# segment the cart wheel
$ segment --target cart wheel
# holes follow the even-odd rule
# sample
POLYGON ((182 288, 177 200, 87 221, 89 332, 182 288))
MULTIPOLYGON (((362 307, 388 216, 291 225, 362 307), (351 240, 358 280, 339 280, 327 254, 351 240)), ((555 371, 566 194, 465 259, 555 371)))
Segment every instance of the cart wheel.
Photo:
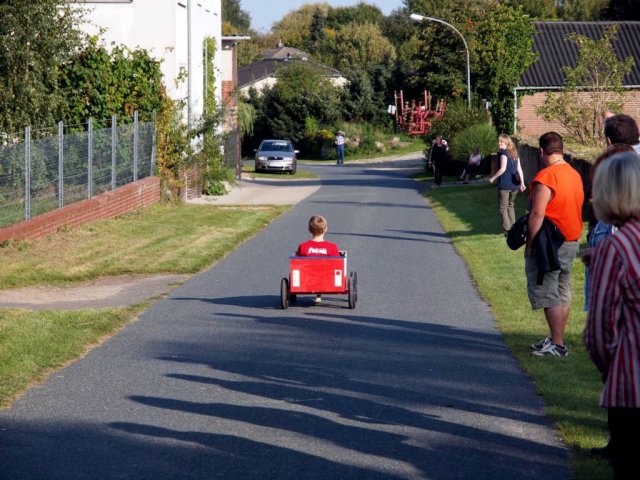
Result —
POLYGON ((287 309, 288 308, 289 300, 289 280, 286 278, 282 278, 281 283, 281 298, 280 296, 282 310, 283 309, 287 309))
POLYGON ((356 302, 358 297, 357 277, 357 273, 352 271, 350 275, 353 280, 353 286, 355 298, 356 302))
POLYGON ((350 309, 354 309, 356 305, 357 296, 354 278, 352 275, 348 280, 348 299, 349 307, 350 309))

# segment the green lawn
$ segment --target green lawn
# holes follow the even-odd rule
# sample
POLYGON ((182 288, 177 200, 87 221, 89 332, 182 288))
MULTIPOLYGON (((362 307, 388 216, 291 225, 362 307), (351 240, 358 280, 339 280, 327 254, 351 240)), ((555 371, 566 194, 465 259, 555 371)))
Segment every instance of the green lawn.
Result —
MULTIPOLYGON (((428 190, 427 195, 446 232, 451 236, 453 244, 466 262, 480 293, 491 307, 503 337, 524 370, 534 379, 537 393, 543 398, 547 414, 556 424, 561 438, 571 449, 571 464, 576 480, 605 480, 613 477, 605 461, 589 457, 589 448, 606 445, 608 437, 606 426, 606 411, 596 406, 602 386, 598 372, 588 358, 581 339, 586 316, 584 310, 584 269, 580 261, 576 259, 573 271, 573 302, 565 340, 571 351, 567 358, 539 358, 531 355, 529 345, 547 335, 548 330, 542 311, 532 311, 526 293, 523 250, 510 251, 501 232, 501 223, 498 216, 495 186, 485 185, 467 185, 428 190)), ((516 215, 523 214, 526 195, 520 194, 518 198, 516 215)))
MULTIPOLYGON (((289 208, 281 206, 241 207, 221 207, 202 205, 160 204, 108 221, 102 221, 37 240, 11 243, 0 249, 0 289, 38 285, 69 285, 99 277, 125 274, 192 273, 201 271, 223 257, 289 208)), ((5 406, 27 387, 46 378, 51 372, 82 356, 92 347, 136 318, 146 305, 138 305, 130 308, 35 312, 19 309, 0 308, 0 407, 5 406)))

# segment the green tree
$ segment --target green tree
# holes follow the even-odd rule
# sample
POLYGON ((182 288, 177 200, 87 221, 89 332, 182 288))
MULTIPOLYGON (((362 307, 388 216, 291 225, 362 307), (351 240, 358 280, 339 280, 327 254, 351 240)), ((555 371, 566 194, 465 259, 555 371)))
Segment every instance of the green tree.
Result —
POLYGON ((357 5, 349 7, 336 7, 330 8, 327 14, 326 24, 329 28, 338 29, 343 26, 352 23, 371 23, 381 26, 384 21, 384 15, 378 7, 361 1, 357 5))
POLYGON ((64 96, 65 103, 63 119, 69 124, 76 125, 85 123, 89 117, 93 118, 97 126, 107 126, 113 114, 130 119, 136 110, 147 117, 152 111, 161 109, 163 102, 164 90, 159 62, 151 57, 145 50, 130 50, 123 46, 116 46, 109 52, 103 46, 99 46, 97 38, 91 38, 85 48, 78 52, 65 64, 60 67, 59 83, 61 92, 64 96))
POLYGON ((507 132, 511 131, 514 119, 513 91, 518 84, 520 77, 535 60, 536 56, 533 51, 533 27, 528 17, 520 8, 516 9, 506 6, 498 5, 485 20, 478 25, 476 38, 472 43, 472 47, 476 55, 477 63, 475 70, 477 74, 476 85, 478 94, 490 101, 494 124, 499 132, 507 132))
POLYGON ((396 56, 395 49, 388 39, 383 35, 378 25, 369 23, 362 24, 351 23, 342 27, 337 33, 336 39, 329 47, 334 58, 334 65, 342 71, 359 70, 372 71, 374 67, 382 65, 390 69, 394 64, 396 56))
POLYGON ((0 0, 0 98, 0 131, 15 132, 27 125, 38 127, 50 126, 61 120, 64 103, 64 97, 59 87, 60 66, 66 64, 81 45, 83 36, 75 26, 81 14, 79 10, 63 0, 0 0))
POLYGON ((274 23, 272 27, 272 32, 276 39, 283 42, 287 46, 303 49, 307 46, 310 34, 314 16, 318 11, 325 17, 330 7, 325 3, 318 3, 314 4, 305 4, 298 9, 290 11, 286 16, 279 21, 274 23))
POLYGON ((507 6, 510 6, 514 8, 522 7, 522 11, 531 17, 538 20, 549 20, 556 19, 558 14, 557 5, 557 0, 503 0, 501 3, 507 6))
POLYGON ((612 47, 612 41, 617 33, 617 26, 613 25, 605 29, 601 38, 595 40, 573 33, 567 37, 578 44, 579 50, 578 62, 574 68, 564 67, 565 87, 562 92, 547 94, 544 105, 537 110, 547 121, 559 121, 565 128, 571 137, 585 145, 598 147, 604 144, 603 122, 605 112, 619 110, 624 102, 623 77, 630 72, 633 65, 633 57, 619 61, 612 47))
POLYGON ((580 21, 590 21, 599 20, 602 12, 609 5, 609 0, 563 0, 558 8, 559 15, 563 20, 580 21))
POLYGON ((222 18, 224 34, 231 35, 229 34, 245 33, 250 29, 251 23, 251 18, 250 14, 242 9, 240 4, 240 0, 222 0, 222 18))
POLYGON ((296 145, 300 143, 305 135, 305 127, 308 118, 314 119, 319 126, 333 125, 340 117, 339 89, 332 86, 331 82, 310 65, 305 62, 294 62, 280 69, 278 73, 278 81, 273 87, 264 89, 261 95, 254 91, 250 93, 249 103, 255 108, 257 119, 254 130, 254 139, 270 137, 291 139, 296 145))

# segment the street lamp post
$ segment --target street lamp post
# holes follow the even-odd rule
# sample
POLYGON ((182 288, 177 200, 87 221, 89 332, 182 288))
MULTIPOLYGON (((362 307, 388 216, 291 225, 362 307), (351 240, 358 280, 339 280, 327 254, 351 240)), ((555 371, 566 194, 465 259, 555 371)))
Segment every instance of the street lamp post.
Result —
POLYGON ((472 108, 471 107, 471 92, 470 69, 470 58, 469 49, 465 39, 459 30, 452 25, 440 19, 419 15, 414 13, 410 15, 411 19, 415 21, 430 21, 439 23, 449 27, 455 31, 459 35, 463 42, 466 52, 466 62, 467 84, 467 91, 468 109, 472 108))

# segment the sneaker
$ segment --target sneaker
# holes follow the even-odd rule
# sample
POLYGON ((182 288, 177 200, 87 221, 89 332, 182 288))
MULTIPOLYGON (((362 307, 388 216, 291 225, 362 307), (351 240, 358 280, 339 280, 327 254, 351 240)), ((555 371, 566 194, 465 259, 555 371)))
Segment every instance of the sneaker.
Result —
POLYGON ((533 350, 539 351, 546 347, 547 345, 551 343, 551 338, 549 337, 545 337, 544 339, 537 343, 531 344, 530 347, 533 350))
POLYGON ((568 350, 566 346, 560 346, 551 342, 542 349, 538 351, 533 351, 532 354, 536 356, 545 357, 545 356, 566 357, 568 354, 568 350))
POLYGON ((316 304, 320 304, 322 300, 320 295, 317 295, 315 299, 315 302, 316 304))

